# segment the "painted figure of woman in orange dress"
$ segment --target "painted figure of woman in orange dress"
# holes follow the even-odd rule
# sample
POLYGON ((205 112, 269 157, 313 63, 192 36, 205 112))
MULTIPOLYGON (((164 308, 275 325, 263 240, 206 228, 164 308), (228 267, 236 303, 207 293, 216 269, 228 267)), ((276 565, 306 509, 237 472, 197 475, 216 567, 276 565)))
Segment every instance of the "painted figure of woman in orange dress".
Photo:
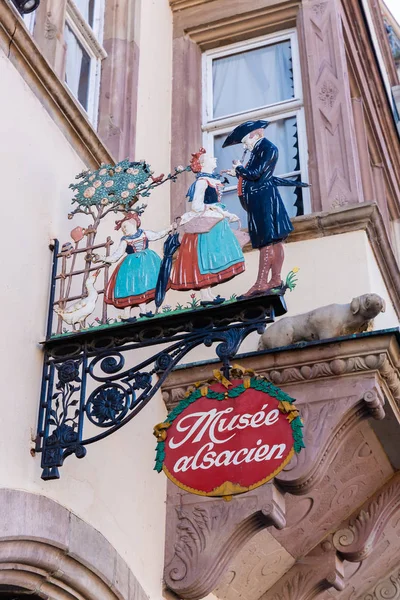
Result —
POLYGON ((201 304, 204 306, 223 303, 224 299, 219 296, 215 297, 211 290, 213 286, 231 279, 245 270, 244 256, 240 245, 229 223, 239 222, 239 217, 227 211, 221 200, 223 185, 219 176, 213 174, 216 167, 216 158, 207 154, 203 148, 197 153, 193 154, 190 165, 192 170, 196 175, 196 180, 189 189, 187 196, 189 200, 191 210, 182 215, 179 224, 179 230, 183 233, 177 258, 173 267, 170 279, 170 288, 177 290, 200 290, 201 304))

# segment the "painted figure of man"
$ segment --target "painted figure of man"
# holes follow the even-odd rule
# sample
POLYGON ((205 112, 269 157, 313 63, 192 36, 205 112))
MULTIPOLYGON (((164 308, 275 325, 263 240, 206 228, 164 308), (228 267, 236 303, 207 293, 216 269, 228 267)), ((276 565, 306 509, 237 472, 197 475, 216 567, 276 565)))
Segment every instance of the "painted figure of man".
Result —
POLYGON ((252 246, 260 250, 258 275, 255 284, 243 295, 239 299, 247 298, 268 293, 273 289, 282 287, 281 273, 284 257, 283 242, 293 229, 290 219, 278 190, 278 186, 287 186, 306 187, 308 184, 287 179, 276 178, 273 174, 279 156, 278 149, 274 144, 264 137, 264 129, 269 125, 269 121, 248 121, 236 127, 225 140, 223 147, 243 143, 246 150, 251 152, 249 161, 245 166, 239 161, 234 161, 232 169, 228 173, 232 176, 238 177, 238 194, 241 204, 248 214, 248 228, 252 246))

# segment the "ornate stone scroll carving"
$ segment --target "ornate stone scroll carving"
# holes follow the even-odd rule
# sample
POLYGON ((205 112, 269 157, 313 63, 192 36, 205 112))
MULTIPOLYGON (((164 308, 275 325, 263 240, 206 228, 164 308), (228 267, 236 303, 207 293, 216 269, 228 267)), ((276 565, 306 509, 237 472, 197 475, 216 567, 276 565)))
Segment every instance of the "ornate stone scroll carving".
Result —
POLYGON ((398 558, 400 547, 400 473, 396 473, 384 486, 333 533, 328 535, 320 544, 297 562, 260 600, 312 600, 316 598, 327 600, 338 595, 334 593, 325 593, 328 589, 333 588, 342 593, 338 596, 343 600, 382 600, 386 598, 396 599, 400 590, 400 574, 398 564, 398 558), (384 581, 377 583, 382 572, 388 574, 384 581))
POLYGON ((396 567, 394 571, 388 575, 363 596, 362 596, 361 600, 398 600, 400 597, 400 568, 396 567))
POLYGON ((51 17, 52 16, 50 11, 49 10, 46 17, 45 24, 44 37, 50 40, 52 40, 56 37, 57 33, 57 26, 52 22, 51 17))
POLYGON ((287 368, 268 370, 263 372, 275 385, 281 385, 298 382, 323 378, 377 370, 386 382, 395 399, 400 403, 400 380, 398 370, 393 366, 386 353, 380 353, 378 354, 368 354, 364 356, 354 356, 338 358, 324 362, 314 362, 303 364, 299 367, 295 366, 287 368))
POLYGON ((328 402, 316 402, 304 404, 298 403, 305 426, 305 449, 301 456, 296 456, 284 471, 279 474, 276 479, 284 490, 294 494, 306 494, 318 483, 322 481, 337 452, 338 448, 351 433, 360 420, 371 416, 381 420, 385 415, 383 407, 384 399, 381 391, 375 386, 365 390, 361 398, 356 396, 337 398, 328 402))
POLYGON ((271 525, 280 529, 285 527, 284 498, 273 484, 266 484, 255 491, 241 496, 237 496, 228 502, 222 499, 203 498, 175 490, 173 484, 168 482, 169 489, 167 514, 166 563, 164 576, 167 586, 179 596, 189 600, 196 600, 204 597, 214 589, 226 567, 235 554, 255 533, 271 525))
POLYGON ((334 546, 347 561, 358 562, 366 559, 373 551, 380 537, 386 526, 393 516, 400 513, 400 474, 398 474, 370 501, 366 504, 356 517, 350 521, 347 527, 339 530, 335 534, 333 538, 334 546))
POLYGON ((345 197, 349 204, 364 201, 360 177, 357 150, 352 131, 354 127, 341 20, 341 6, 339 0, 331 0, 324 2, 313 0, 305 0, 302 4, 305 52, 309 65, 309 88, 305 91, 309 98, 314 125, 313 132, 313 143, 319 159, 320 168, 313 173, 313 177, 318 178, 317 187, 319 186, 321 207, 324 210, 337 206, 337 198, 345 197))
POLYGON ((330 464, 324 478, 306 495, 300 497, 289 494, 285 496, 287 526, 281 531, 274 531, 274 536, 290 555, 297 558, 305 555, 325 537, 327 531, 334 531, 339 528, 355 507, 361 506, 369 498, 393 475, 393 470, 383 450, 367 422, 363 421, 355 428, 345 441, 338 446, 337 454, 330 464))
POLYGON ((325 541, 301 560, 296 563, 272 588, 260 597, 260 600, 312 600, 319 597, 320 593, 327 589, 333 588, 341 592, 344 588, 344 574, 343 563, 337 555, 330 541, 325 541))
POLYGON ((336 358, 330 361, 322 362, 315 362, 297 367, 292 367, 285 369, 280 369, 268 370, 266 373, 268 377, 274 384, 279 385, 310 380, 325 377, 339 376, 373 369, 382 370, 382 376, 387 379, 392 391, 400 395, 400 381, 398 375, 387 360, 386 354, 382 353, 380 354, 372 354, 365 356, 354 356, 347 358, 336 358))
MULTIPOLYGON (((265 376, 276 385, 285 387, 290 384, 305 383, 330 378, 353 375, 371 374, 377 372, 388 387, 395 401, 400 405, 400 381, 399 372, 390 354, 386 351, 377 351, 363 352, 355 348, 353 352, 342 352, 342 348, 331 347, 336 352, 326 352, 325 356, 315 352, 316 346, 311 346, 307 348, 298 348, 301 355, 286 354, 292 360, 275 361, 268 359, 274 355, 264 355, 260 354, 251 359, 251 366, 259 373, 265 376)), ((187 375, 183 372, 176 377, 177 381, 173 381, 171 377, 163 388, 163 398, 169 411, 184 397, 187 387, 196 381, 209 378, 212 371, 211 367, 207 370, 192 369, 187 375)), ((275 356, 286 356, 285 350, 275 354, 275 356)))
POLYGON ((269 530, 264 529, 255 536, 242 548, 229 565, 213 593, 221 600, 258 600, 261 595, 278 581, 294 564, 294 559, 274 538, 269 530))

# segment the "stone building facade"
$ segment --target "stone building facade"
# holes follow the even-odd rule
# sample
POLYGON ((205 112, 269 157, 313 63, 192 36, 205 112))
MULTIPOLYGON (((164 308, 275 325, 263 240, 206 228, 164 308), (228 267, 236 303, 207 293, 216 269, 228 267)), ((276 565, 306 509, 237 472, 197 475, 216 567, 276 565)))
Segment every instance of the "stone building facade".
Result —
MULTIPOLYGON (((1 232, 2 280, 2 411, 0 443, 0 598, 27 597, 63 600, 219 599, 224 600, 377 600, 400 597, 400 454, 398 445, 400 410, 400 151, 398 124, 399 74, 385 22, 385 7, 373 0, 42 0, 36 12, 22 19, 11 0, 2 0, 0 7, 0 137, 3 195, 1 232), (183 396, 189 384, 209 377, 217 365, 209 349, 199 348, 173 372, 159 393, 127 427, 91 447, 85 460, 68 459, 60 480, 43 482, 34 446, 42 367, 42 355, 51 267, 50 241, 69 237, 70 184, 79 171, 126 158, 147 160, 160 172, 183 163, 202 145, 226 162, 219 140, 244 117, 268 118, 283 155, 280 176, 297 176, 313 185, 302 195, 284 196, 295 229, 286 246, 285 268, 299 267, 299 284, 287 298, 289 316, 331 303, 346 303, 363 294, 377 293, 386 301, 386 311, 376 318, 372 332, 293 347, 258 351, 258 335, 249 336, 240 351, 239 363, 254 369, 297 399, 304 422, 306 450, 269 484, 225 502, 188 495, 153 471, 154 445, 152 429, 183 396), (262 64, 274 60, 274 86, 266 87, 262 64), (243 80, 248 94, 239 94, 243 80)), ((151 229, 162 229, 182 212, 191 175, 187 173, 173 186, 155 191, 144 218, 151 229)), ((258 255, 250 249, 246 253, 246 272, 220 288, 226 296, 245 290, 256 275, 258 255)), ((226 203, 236 209, 234 189, 226 190, 226 203)))

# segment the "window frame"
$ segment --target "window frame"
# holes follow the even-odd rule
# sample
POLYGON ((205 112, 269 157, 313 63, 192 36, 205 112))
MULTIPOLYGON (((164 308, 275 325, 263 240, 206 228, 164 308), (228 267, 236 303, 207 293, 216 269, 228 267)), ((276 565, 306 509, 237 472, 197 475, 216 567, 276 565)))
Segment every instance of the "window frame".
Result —
POLYGON ((64 83, 78 103, 87 114, 89 120, 95 129, 97 128, 98 120, 100 89, 101 61, 108 56, 102 45, 103 40, 105 4, 104 0, 96 0, 93 19, 94 25, 94 29, 91 28, 89 24, 82 15, 73 0, 67 0, 64 28, 68 26, 80 44, 89 56, 90 60, 90 70, 88 84, 88 96, 87 109, 80 103, 78 99, 69 87, 64 77, 64 83))
POLYGON ((33 35, 33 33, 35 25, 36 18, 36 14, 36 10, 22 16, 24 22, 30 34, 33 35))
MULTIPOLYGON (((207 152, 214 153, 214 137, 223 134, 227 134, 237 125, 246 120, 254 120, 260 118, 265 118, 271 122, 295 116, 297 121, 298 148, 300 167, 300 172, 282 173, 276 173, 281 177, 294 177, 300 174, 303 181, 308 181, 308 154, 303 95, 301 79, 301 70, 297 30, 292 28, 279 32, 205 51, 202 57, 202 81, 203 87, 202 120, 203 144, 207 152), (241 52, 279 43, 290 40, 292 57, 293 89, 293 97, 289 99, 222 117, 213 118, 213 60, 241 52)), ((309 188, 302 188, 303 214, 311 214, 311 201, 309 188)), ((231 185, 226 187, 226 191, 231 191, 235 187, 231 185)))

